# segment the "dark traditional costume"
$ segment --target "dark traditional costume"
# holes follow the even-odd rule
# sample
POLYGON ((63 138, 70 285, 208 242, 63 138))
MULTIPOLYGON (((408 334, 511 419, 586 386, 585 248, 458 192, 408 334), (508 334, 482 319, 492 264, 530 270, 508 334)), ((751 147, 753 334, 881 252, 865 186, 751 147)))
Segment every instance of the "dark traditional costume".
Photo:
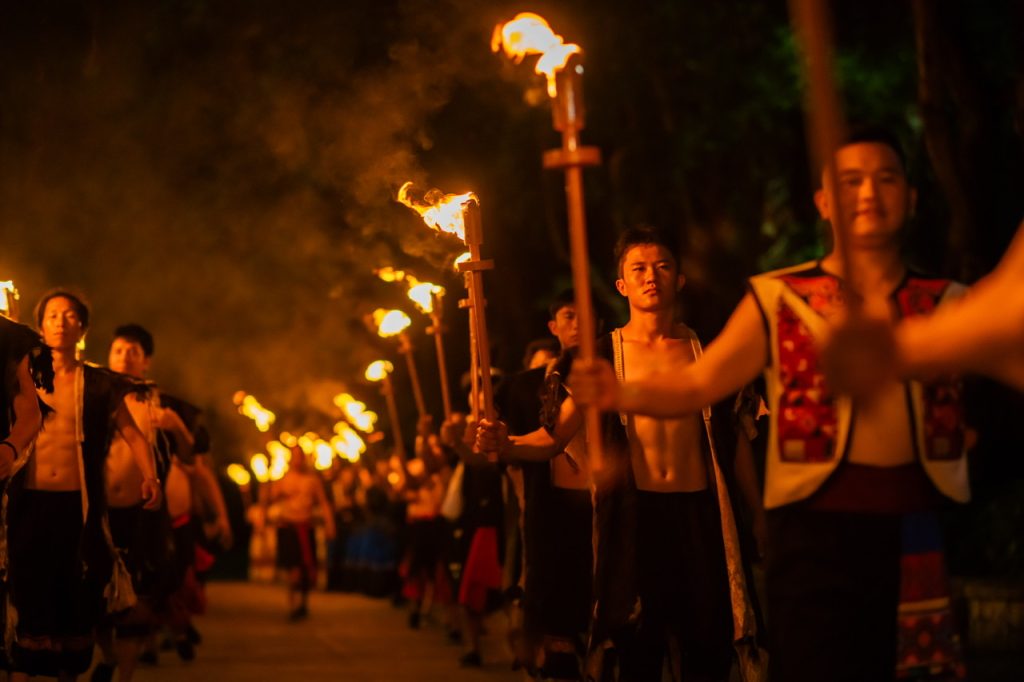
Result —
POLYGON ((14 670, 34 675, 82 674, 90 665, 94 641, 93 631, 103 613, 126 609, 136 602, 128 573, 113 547, 108 525, 104 483, 106 454, 114 431, 113 418, 127 393, 146 389, 125 377, 89 364, 78 368, 75 382, 76 430, 79 435, 78 454, 81 487, 78 491, 56 492, 25 489, 25 466, 33 452, 18 460, 5 499, 3 530, 6 542, 0 544, 0 565, 7 568, 9 593, 7 622, 14 670))

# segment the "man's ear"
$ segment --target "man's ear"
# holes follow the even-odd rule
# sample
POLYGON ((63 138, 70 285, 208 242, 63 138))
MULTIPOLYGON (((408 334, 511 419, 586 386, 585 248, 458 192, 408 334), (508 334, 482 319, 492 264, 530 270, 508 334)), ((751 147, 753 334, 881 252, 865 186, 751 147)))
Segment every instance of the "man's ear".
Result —
POLYGON ((625 283, 623 279, 619 278, 620 279, 616 279, 615 284, 616 289, 621 296, 625 297, 627 296, 625 283))
POLYGON ((685 286, 686 278, 684 274, 680 273, 677 277, 677 285, 676 290, 679 291, 685 286))
POLYGON ((829 221, 831 218, 830 205, 826 191, 822 188, 815 191, 813 198, 820 216, 824 220, 829 221))
POLYGON ((549 331, 552 335, 557 336, 556 329, 556 324, 554 320, 550 320, 547 322, 547 326, 549 330, 549 331))

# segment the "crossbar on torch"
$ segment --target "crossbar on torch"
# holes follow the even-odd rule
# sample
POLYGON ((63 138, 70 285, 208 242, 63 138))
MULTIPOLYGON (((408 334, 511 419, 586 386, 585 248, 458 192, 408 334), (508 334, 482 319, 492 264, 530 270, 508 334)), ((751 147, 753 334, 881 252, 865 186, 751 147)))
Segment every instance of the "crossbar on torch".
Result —
POLYGON ((460 264, 460 270, 467 271, 472 326, 475 331, 477 351, 475 355, 478 361, 479 372, 484 405, 483 406, 484 417, 492 423, 495 419, 493 388, 489 350, 490 346, 485 314, 486 300, 484 295, 482 274, 484 270, 494 266, 481 258, 482 230, 479 204, 470 201, 464 208, 465 232, 465 241, 470 253, 470 259, 460 264))

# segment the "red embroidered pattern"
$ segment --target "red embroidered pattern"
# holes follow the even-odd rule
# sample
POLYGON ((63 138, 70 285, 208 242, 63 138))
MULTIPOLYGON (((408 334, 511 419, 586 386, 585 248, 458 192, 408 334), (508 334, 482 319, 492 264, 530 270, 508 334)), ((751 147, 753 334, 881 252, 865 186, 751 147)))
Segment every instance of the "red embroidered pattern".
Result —
POLYGON ((809 330, 790 307, 780 302, 777 315, 780 377, 782 388, 778 421, 779 452, 782 460, 790 462, 822 462, 831 460, 835 455, 836 419, 832 395, 819 368, 816 350, 809 330))
MULTIPOLYGON (((962 400, 963 382, 954 378, 943 378, 923 385, 925 457, 931 460, 957 460, 961 455, 965 442, 964 424, 965 414, 962 400)), ((948 285, 947 280, 928 280, 913 278, 897 293, 897 302, 903 317, 932 313, 937 306, 940 297, 948 285)))

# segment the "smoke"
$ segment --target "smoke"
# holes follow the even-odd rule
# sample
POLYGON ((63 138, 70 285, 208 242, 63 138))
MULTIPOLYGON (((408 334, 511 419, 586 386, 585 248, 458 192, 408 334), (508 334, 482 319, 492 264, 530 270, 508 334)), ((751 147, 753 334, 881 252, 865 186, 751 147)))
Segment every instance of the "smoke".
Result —
POLYGON ((420 276, 459 289, 438 272, 459 246, 419 228, 415 216, 393 202, 396 189, 406 180, 428 181, 419 159, 433 144, 430 119, 447 105, 454 88, 481 77, 490 26, 465 0, 437 3, 429 14, 418 13, 419 3, 369 1, 341 3, 167 2, 150 3, 20 4, 7 8, 0 34, 0 275, 17 280, 27 309, 47 287, 66 284, 81 289, 94 306, 88 357, 104 364, 112 327, 132 320, 150 328, 156 338, 154 377, 169 389, 213 411, 229 412, 234 390, 253 392, 269 409, 290 414, 329 408, 318 403, 382 351, 360 321, 366 312, 402 295, 373 279, 372 268, 390 263, 418 266, 420 276))

